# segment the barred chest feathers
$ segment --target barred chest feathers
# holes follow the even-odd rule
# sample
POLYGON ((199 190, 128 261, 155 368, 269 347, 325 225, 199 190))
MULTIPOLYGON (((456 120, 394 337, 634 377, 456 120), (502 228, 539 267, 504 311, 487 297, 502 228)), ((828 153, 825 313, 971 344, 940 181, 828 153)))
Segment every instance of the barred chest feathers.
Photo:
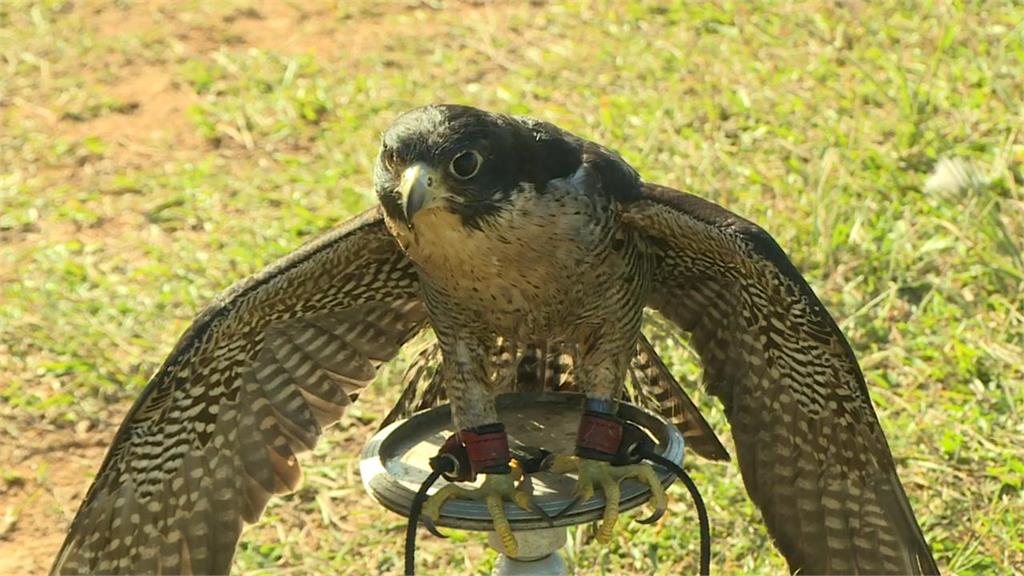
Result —
POLYGON ((519 339, 563 334, 575 325, 586 321, 587 302, 595 293, 594 283, 603 283, 607 278, 599 270, 606 269, 614 227, 610 200, 586 194, 569 178, 551 182, 542 192, 526 183, 513 193, 501 211, 485 219, 479 229, 465 226, 458 216, 448 211, 436 210, 421 215, 416 224, 416 238, 405 249, 420 270, 424 281, 456 302, 480 324, 497 333, 519 339))

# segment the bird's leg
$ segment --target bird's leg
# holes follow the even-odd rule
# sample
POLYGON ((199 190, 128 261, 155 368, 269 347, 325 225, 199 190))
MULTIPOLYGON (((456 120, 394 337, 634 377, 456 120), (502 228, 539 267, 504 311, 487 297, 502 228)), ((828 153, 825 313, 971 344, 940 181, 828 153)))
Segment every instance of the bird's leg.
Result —
MULTIPOLYGON (((609 354, 602 356, 602 346, 597 345, 581 358, 579 381, 586 394, 586 401, 577 434, 575 455, 555 456, 551 472, 560 473, 574 471, 578 474, 573 503, 559 514, 566 512, 576 504, 590 499, 598 487, 603 491, 606 501, 602 523, 597 532, 598 542, 609 542, 619 516, 620 484, 625 479, 634 478, 646 484, 651 491, 651 500, 656 512, 644 523, 653 523, 663 514, 667 506, 667 498, 658 476, 650 464, 642 462, 631 452, 646 434, 635 426, 623 421, 616 415, 618 404, 614 399, 618 394, 629 357, 613 351, 603 350, 609 354)), ((633 345, 620 347, 631 352, 633 345)))
POLYGON ((423 517, 428 526, 439 519, 443 505, 449 500, 458 498, 484 501, 492 517, 495 531, 499 536, 509 556, 516 557, 518 546, 504 511, 504 501, 511 501, 525 510, 543 513, 531 500, 531 496, 522 486, 523 470, 510 457, 507 435, 503 424, 498 422, 494 401, 491 372, 488 365, 492 349, 476 340, 457 340, 449 346, 440 338, 444 355, 443 374, 452 408, 454 424, 459 431, 447 440, 439 454, 456 462, 455 471, 444 476, 450 481, 473 481, 478 474, 485 474, 485 479, 479 487, 465 487, 453 484, 444 487, 427 500, 423 508, 423 517))

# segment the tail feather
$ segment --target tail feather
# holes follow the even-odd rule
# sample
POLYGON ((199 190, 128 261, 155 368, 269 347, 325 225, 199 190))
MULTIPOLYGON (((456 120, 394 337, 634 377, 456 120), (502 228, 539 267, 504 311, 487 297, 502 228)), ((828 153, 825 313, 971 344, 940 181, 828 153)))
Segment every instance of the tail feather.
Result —
POLYGON ((440 375, 440 367, 442 358, 439 343, 434 339, 418 352, 406 370, 402 381, 403 391, 393 407, 380 425, 381 429, 400 419, 406 418, 419 411, 431 408, 442 403, 446 400, 446 394, 440 375))
POLYGON ((546 381, 545 389, 556 391, 577 391, 579 390, 574 379, 573 364, 573 357, 571 352, 562 347, 558 348, 549 354, 547 362, 546 381))
POLYGON ((518 361, 516 368, 516 377, 513 389, 518 392, 541 392, 547 388, 548 348, 546 341, 524 347, 525 348, 518 361))

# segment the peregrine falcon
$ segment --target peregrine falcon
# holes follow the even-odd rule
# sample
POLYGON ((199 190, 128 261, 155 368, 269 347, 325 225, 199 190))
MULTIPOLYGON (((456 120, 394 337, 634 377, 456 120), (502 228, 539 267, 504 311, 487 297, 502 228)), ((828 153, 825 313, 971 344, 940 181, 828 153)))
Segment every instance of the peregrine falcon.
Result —
MULTIPOLYGON (((126 416, 71 527, 53 568, 54 573, 227 573, 244 523, 256 522, 271 495, 294 490, 301 479, 296 455, 310 449, 385 364, 418 332, 433 329, 441 359, 437 374, 452 409, 456 435, 450 440, 470 456, 466 476, 486 475, 482 485, 463 496, 530 503, 517 484, 493 398, 501 391, 553 388, 568 380, 587 397, 575 455, 559 455, 555 465, 579 472, 578 494, 615 493, 622 478, 635 475, 660 491, 647 465, 618 466, 610 457, 623 424, 616 416, 617 401, 632 393, 679 424, 700 454, 723 459, 724 450, 667 370, 642 332, 645 309, 659 312, 675 330, 687 333, 701 360, 706 386, 721 402, 731 427, 744 484, 791 570, 802 573, 938 573, 935 563, 909 504, 853 351, 828 312, 774 240, 762 228, 704 199, 645 181, 617 153, 545 122, 453 105, 430 105, 405 113, 384 133, 374 173, 379 204, 227 291, 195 319, 126 416), (639 371, 641 386, 625 385, 639 371)), ((423 512, 434 515, 447 495, 439 493, 423 512)), ((605 539, 616 521, 611 513, 598 532, 605 539)))

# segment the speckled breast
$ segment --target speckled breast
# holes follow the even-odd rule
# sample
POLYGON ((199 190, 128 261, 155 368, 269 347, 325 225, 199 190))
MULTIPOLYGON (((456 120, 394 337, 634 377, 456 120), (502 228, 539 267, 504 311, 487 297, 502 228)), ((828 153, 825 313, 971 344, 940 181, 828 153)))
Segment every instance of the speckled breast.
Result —
POLYGON ((612 228, 600 205, 572 190, 554 189, 541 194, 531 190, 517 194, 509 206, 479 229, 464 227, 455 214, 437 210, 416 220, 417 238, 406 250, 432 286, 458 302, 481 323, 498 333, 519 339, 541 336, 549 338, 563 335, 581 321, 588 295, 593 294, 600 277, 595 271, 604 258, 612 228))

